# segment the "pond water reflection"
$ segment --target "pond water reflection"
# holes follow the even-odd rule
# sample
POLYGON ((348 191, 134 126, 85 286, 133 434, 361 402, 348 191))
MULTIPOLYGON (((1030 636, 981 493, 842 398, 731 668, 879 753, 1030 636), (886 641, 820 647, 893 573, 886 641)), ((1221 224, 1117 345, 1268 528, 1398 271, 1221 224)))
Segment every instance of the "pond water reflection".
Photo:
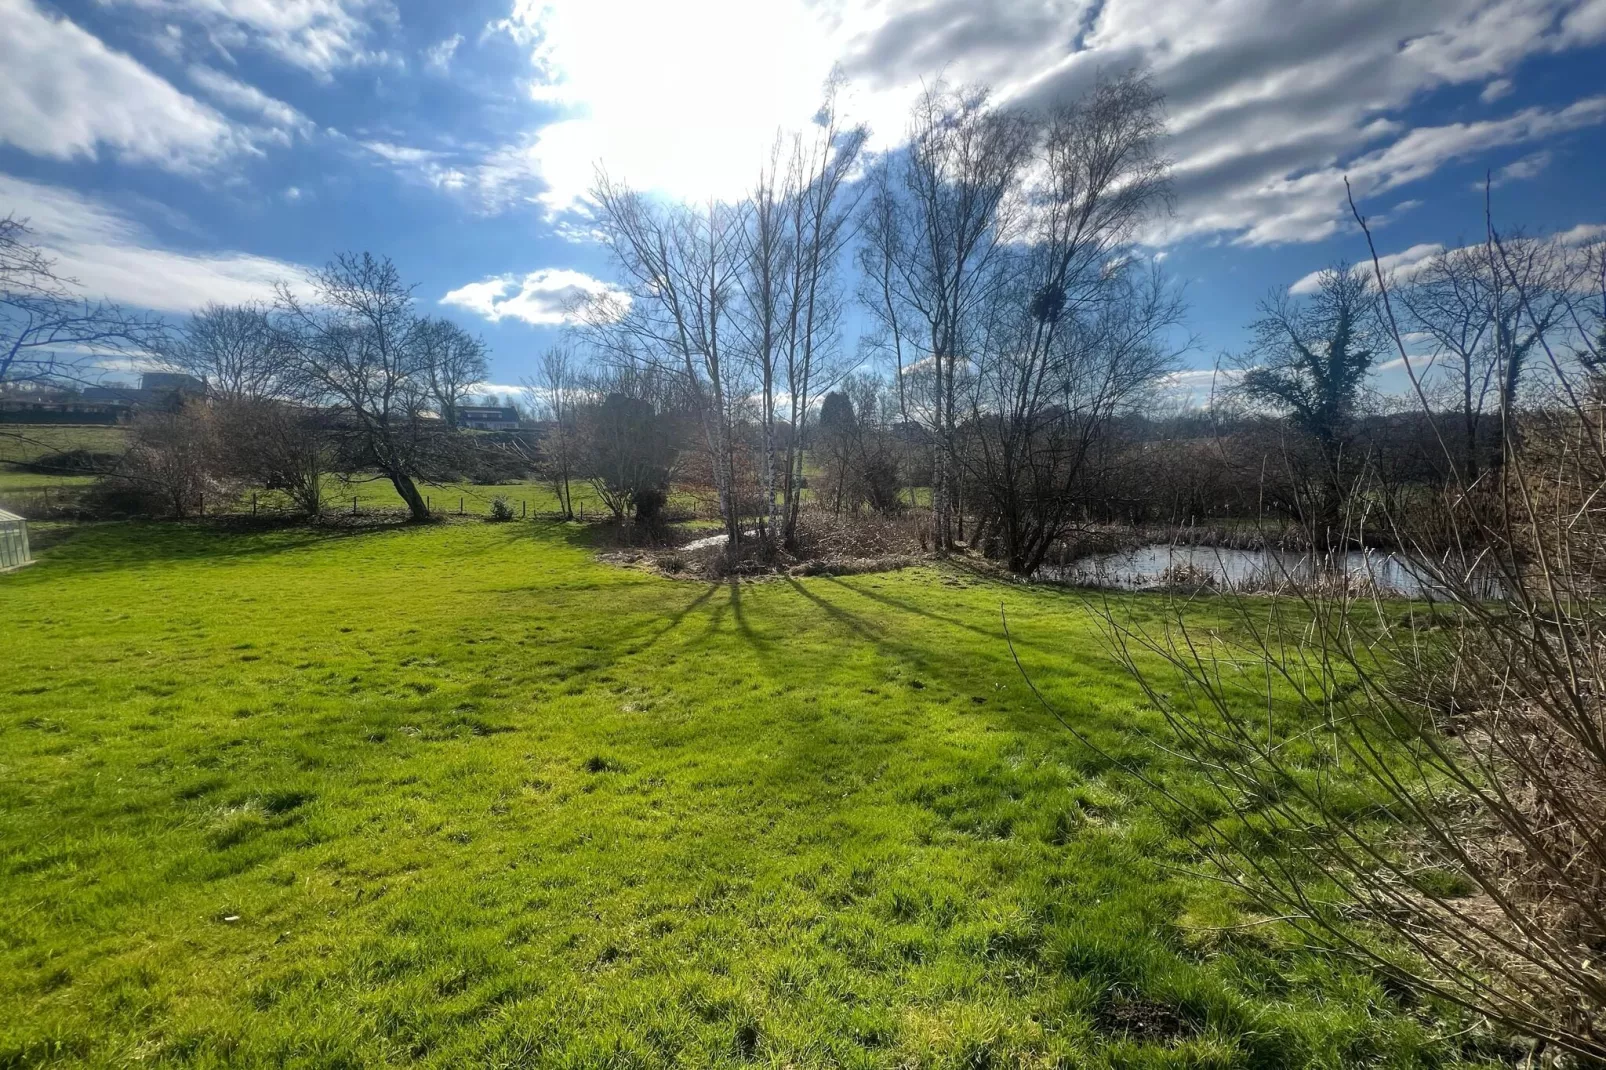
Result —
MULTIPOLYGON (((1331 582, 1342 576, 1350 586, 1369 583, 1383 594, 1395 597, 1435 600, 1446 596, 1432 569, 1404 555, 1370 550, 1323 554, 1268 550, 1242 550, 1154 543, 1123 551, 1083 557, 1063 566, 1045 567, 1037 574, 1041 581, 1130 590, 1207 581, 1217 587, 1243 590, 1266 590, 1331 582)), ((1474 591, 1481 597, 1494 600, 1503 594, 1496 576, 1473 570, 1474 591)))

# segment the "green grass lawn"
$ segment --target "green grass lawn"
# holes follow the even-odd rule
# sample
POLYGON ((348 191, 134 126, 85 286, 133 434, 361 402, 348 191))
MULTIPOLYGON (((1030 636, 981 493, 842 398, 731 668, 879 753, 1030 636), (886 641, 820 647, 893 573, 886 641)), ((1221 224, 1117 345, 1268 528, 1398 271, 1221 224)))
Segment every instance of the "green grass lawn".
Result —
POLYGON ((13 465, 32 462, 46 455, 76 449, 113 453, 122 452, 126 443, 126 432, 120 427, 89 425, 22 425, 0 424, 0 505, 8 504, 28 512, 46 506, 54 498, 70 497, 94 483, 94 476, 21 471, 13 465))
POLYGON ((372 531, 294 530, 236 535, 178 525, 99 525, 79 531, 0 584, 0 1065, 635 1067, 1321 1067, 1455 1065, 1448 1032, 1356 968, 1279 943, 1270 927, 1222 928, 1239 918, 1218 887, 1176 871, 1186 854, 1128 779, 1073 739, 1029 699, 1002 639, 998 607, 1005 602, 1021 656, 1050 697, 1106 746, 1158 763, 1127 731, 1154 721, 1123 674, 1102 655, 1094 623, 1072 596, 991 583, 946 569, 723 586, 678 582, 595 563, 577 526, 463 523, 372 531), (1187 1024, 1180 1039, 1145 1031, 1154 1016, 1187 1024))
MULTIPOLYGON (((79 449, 116 455, 127 448, 127 428, 120 426, 80 425, 0 425, 0 502, 26 513, 41 514, 94 484, 95 476, 20 471, 15 465, 34 462, 45 455, 79 449)), ((488 485, 470 482, 418 483, 434 511, 442 515, 487 516, 494 497, 508 498, 517 512, 522 504, 532 514, 557 514, 557 498, 548 481, 533 478, 519 482, 488 485)), ((332 476, 327 480, 327 512, 345 513, 352 508, 354 497, 358 511, 401 511, 406 505, 386 478, 370 474, 347 482, 332 476)), ((571 501, 576 512, 590 519, 607 516, 607 507, 588 480, 578 479, 571 482, 571 501)), ((707 513, 712 505, 712 492, 700 495, 682 487, 671 492, 669 506, 683 513, 707 513)), ((247 487, 231 502, 209 504, 209 511, 250 512, 252 488, 247 487)), ((283 493, 258 491, 259 505, 264 509, 291 511, 291 503, 283 493)), ((929 506, 930 488, 919 488, 915 494, 922 505, 929 506)), ((811 463, 810 479, 822 478, 811 463)), ((804 500, 813 500, 816 492, 804 491, 804 500)))
POLYGON ((0 507, 8 507, 29 515, 36 515, 73 500, 96 480, 94 476, 53 472, 28 472, 13 466, 30 462, 51 454, 77 449, 108 453, 120 453, 126 448, 126 431, 123 427, 96 425, 34 425, 0 424, 0 507))
MULTIPOLYGON (((432 510, 439 515, 456 516, 460 507, 466 516, 488 516, 493 498, 502 497, 510 501, 516 513, 524 502, 533 514, 557 514, 558 499, 548 483, 538 480, 529 481, 498 484, 457 483, 437 484, 420 483, 418 489, 428 500, 432 510)), ((390 482, 382 477, 370 477, 347 483, 330 480, 329 512, 348 510, 355 495, 360 510, 405 510, 405 504, 390 482)), ((588 481, 573 481, 570 497, 577 514, 582 511, 591 519, 607 516, 607 508, 588 481)))
POLYGON ((89 475, 70 475, 29 472, 0 467, 0 494, 9 491, 30 493, 41 492, 46 488, 70 488, 79 489, 92 485, 96 477, 89 475))
POLYGON ((79 449, 95 452, 120 453, 126 448, 127 434, 123 426, 92 425, 8 424, 0 423, 0 467, 13 463, 27 463, 49 454, 79 449))

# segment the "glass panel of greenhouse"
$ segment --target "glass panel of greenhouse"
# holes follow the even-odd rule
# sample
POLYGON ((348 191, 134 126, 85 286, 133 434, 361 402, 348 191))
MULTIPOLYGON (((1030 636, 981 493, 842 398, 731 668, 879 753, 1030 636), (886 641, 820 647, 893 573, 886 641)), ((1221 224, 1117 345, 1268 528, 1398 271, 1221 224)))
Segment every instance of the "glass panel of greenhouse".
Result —
POLYGON ((0 508, 0 571, 26 564, 31 560, 26 519, 0 508))

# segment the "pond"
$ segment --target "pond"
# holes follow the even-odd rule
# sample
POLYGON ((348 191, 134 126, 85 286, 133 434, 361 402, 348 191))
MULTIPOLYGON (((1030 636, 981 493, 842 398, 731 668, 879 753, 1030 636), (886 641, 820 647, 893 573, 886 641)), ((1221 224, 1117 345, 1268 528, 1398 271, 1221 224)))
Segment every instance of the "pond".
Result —
MULTIPOLYGON (((1403 555, 1372 550, 1322 554, 1267 550, 1241 550, 1155 543, 1128 550, 1085 557, 1063 566, 1042 568, 1038 580, 1084 586, 1134 590, 1164 586, 1171 583, 1197 583, 1203 580, 1223 589, 1266 590, 1331 581, 1343 575, 1351 586, 1369 583, 1386 596, 1431 600, 1445 598, 1445 592, 1426 566, 1403 555)), ((1498 599, 1503 592, 1497 577, 1484 573, 1474 575, 1474 589, 1481 598, 1498 599)))

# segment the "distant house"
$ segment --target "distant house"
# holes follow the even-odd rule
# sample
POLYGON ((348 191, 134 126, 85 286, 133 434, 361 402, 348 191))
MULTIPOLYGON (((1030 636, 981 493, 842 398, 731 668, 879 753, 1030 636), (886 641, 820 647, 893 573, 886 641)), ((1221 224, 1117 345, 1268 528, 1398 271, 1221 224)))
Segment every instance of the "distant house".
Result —
POLYGON ((206 391, 206 381, 184 373, 150 372, 142 375, 138 389, 118 384, 89 387, 80 395, 85 402, 127 407, 174 407, 185 397, 202 397, 206 391))
POLYGON ((482 430, 514 430, 520 427, 520 418, 517 408, 510 406, 475 406, 459 405, 456 410, 458 427, 482 430))
POLYGON ((147 393, 164 391, 191 394, 204 394, 206 387, 205 381, 189 374, 182 373, 152 372, 143 374, 141 380, 141 391, 147 393))

